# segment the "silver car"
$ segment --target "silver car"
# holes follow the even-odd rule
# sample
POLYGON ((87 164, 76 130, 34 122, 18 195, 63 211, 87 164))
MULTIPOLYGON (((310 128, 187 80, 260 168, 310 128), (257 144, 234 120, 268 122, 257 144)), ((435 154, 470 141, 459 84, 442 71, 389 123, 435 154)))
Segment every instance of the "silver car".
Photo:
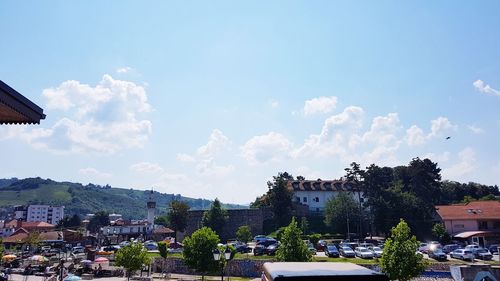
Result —
POLYGON ((473 261, 474 259, 474 255, 472 252, 472 251, 464 249, 456 249, 456 250, 450 253, 450 257, 463 260, 469 260, 473 261))
POLYGON ((370 259, 374 257, 374 254, 368 248, 362 247, 356 247, 355 250, 355 255, 360 258, 366 259, 370 259))

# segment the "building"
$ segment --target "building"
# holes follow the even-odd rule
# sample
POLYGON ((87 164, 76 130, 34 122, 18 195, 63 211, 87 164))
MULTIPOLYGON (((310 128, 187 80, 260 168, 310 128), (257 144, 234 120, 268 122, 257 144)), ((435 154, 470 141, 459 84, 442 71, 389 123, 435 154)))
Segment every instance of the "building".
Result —
POLYGON ((45 119, 45 115, 43 113, 43 109, 38 106, 32 102, 15 90, 2 81, 0 79, 0 124, 39 124, 41 119, 45 119))
POLYGON ((101 234, 105 237, 110 241, 117 243, 130 240, 130 238, 146 238, 152 235, 154 229, 152 224, 144 220, 127 220, 119 219, 107 226, 102 227, 101 234))
POLYGON ((348 192, 356 202, 363 203, 364 201, 363 193, 357 190, 352 183, 346 181, 336 180, 292 180, 287 182, 287 189, 293 192, 293 201, 296 203, 309 206, 309 212, 315 212, 320 213, 324 211, 326 203, 329 199, 337 196, 342 192, 348 192))
POLYGON ((15 233, 18 230, 22 228, 28 232, 36 231, 40 233, 53 231, 55 227, 54 225, 44 222, 29 222, 13 219, 15 220, 5 221, 3 224, 2 228, 0 228, 0 237, 8 237, 15 233))
POLYGON ((500 242, 500 202, 496 201, 474 201, 469 203, 446 205, 441 205, 435 206, 436 211, 440 219, 444 225, 447 231, 453 238, 465 240, 471 243, 476 243, 483 246, 495 243, 500 242))
POLYGON ((147 220, 150 225, 154 225, 155 214, 156 208, 156 203, 153 197, 153 190, 151 190, 147 204, 147 220))
POLYGON ((30 205, 26 206, 16 206, 14 210, 15 214, 15 219, 30 222, 45 222, 50 224, 57 225, 64 216, 64 206, 39 205, 30 205))

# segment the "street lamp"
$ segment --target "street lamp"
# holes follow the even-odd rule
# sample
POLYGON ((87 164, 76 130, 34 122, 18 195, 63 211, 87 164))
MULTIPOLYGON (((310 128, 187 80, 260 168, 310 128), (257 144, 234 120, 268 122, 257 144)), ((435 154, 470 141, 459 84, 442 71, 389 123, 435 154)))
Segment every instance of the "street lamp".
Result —
POLYGON ((224 263, 222 264, 221 281, 223 281, 224 275, 224 271, 225 267, 232 257, 232 253, 229 247, 226 247, 225 251, 223 253, 217 248, 213 250, 213 257, 215 261, 221 261, 222 256, 224 259, 224 263))

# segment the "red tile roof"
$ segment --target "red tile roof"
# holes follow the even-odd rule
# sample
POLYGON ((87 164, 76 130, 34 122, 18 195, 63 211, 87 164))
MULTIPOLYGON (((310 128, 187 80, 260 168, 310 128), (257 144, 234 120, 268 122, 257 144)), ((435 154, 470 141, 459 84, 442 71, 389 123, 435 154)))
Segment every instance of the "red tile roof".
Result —
POLYGON ((496 201, 474 201, 469 203, 449 205, 441 205, 435 206, 437 212, 442 219, 443 220, 482 220, 491 219, 500 220, 500 202, 496 201))

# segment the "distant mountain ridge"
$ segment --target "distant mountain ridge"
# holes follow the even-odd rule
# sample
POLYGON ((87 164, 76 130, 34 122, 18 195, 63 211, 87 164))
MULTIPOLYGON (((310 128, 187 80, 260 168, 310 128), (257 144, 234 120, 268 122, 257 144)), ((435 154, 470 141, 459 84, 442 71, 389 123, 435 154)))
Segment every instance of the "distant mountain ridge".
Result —
MULTIPOLYGON (((108 185, 104 186, 92 184, 82 185, 81 183, 65 182, 58 182, 50 179, 34 178, 19 179, 15 178, 9 179, 0 179, 0 207, 4 213, 12 210, 13 206, 20 205, 34 204, 65 205, 65 215, 70 215, 77 214, 83 217, 85 214, 92 213, 102 210, 112 213, 117 213, 122 214, 125 219, 138 219, 145 218, 147 213, 146 204, 150 194, 150 190, 138 190, 112 187, 108 185)), ((153 196, 157 204, 157 214, 166 214, 168 205, 173 200, 181 200, 187 202, 192 210, 207 209, 213 201, 202 199, 196 199, 173 194, 167 194, 154 191, 153 196)), ((247 206, 234 204, 223 204, 226 209, 236 209, 247 208, 247 206)))

